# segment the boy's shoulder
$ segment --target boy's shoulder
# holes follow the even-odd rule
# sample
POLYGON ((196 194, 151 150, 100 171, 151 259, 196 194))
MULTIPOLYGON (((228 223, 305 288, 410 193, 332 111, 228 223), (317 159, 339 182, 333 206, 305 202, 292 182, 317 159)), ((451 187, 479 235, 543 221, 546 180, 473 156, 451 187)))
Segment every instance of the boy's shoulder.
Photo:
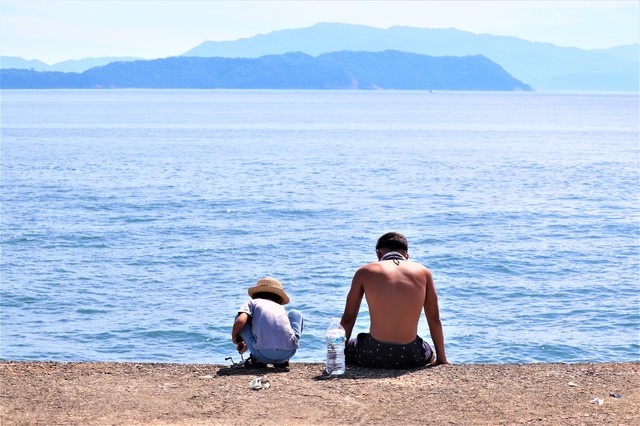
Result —
POLYGON ((257 298, 255 298, 248 301, 248 303, 252 303, 253 305, 258 306, 270 308, 276 308, 281 307, 283 306, 271 300, 267 299, 257 298))
POLYGON ((247 301, 244 306, 245 306, 252 311, 256 310, 265 311, 279 311, 284 310, 283 306, 273 301, 266 299, 256 298, 247 301))

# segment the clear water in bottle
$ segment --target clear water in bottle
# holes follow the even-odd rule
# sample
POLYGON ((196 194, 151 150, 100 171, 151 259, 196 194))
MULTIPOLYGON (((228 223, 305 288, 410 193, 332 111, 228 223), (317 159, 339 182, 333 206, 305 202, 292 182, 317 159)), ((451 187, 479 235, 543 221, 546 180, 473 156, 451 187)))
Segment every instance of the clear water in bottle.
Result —
POLYGON ((345 358, 344 351, 346 338, 344 329, 340 324, 340 319, 333 319, 327 330, 326 337, 327 348, 326 365, 325 371, 331 375, 342 375, 345 371, 345 358))

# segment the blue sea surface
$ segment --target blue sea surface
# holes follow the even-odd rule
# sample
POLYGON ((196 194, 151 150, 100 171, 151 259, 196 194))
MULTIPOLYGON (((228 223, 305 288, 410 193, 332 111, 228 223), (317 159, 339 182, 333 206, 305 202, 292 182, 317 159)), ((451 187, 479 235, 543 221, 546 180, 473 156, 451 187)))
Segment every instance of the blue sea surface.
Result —
MULTIPOLYGON (((229 335, 233 317, 247 297, 246 289, 267 274, 281 280, 295 307, 303 312, 306 326, 295 361, 324 362, 324 335, 331 318, 340 317, 353 272, 362 265, 375 260, 374 243, 383 232, 398 231, 409 237, 411 259, 431 268, 438 293, 448 357, 454 363, 506 363, 640 361, 640 128, 638 94, 377 91, 7 90, 1 92, 1 216, 0 359, 15 360, 174 362, 224 364, 227 356, 238 357, 229 335)), ((367 306, 364 302, 353 333, 368 330, 367 306)), ((426 320, 422 317, 418 331, 430 342, 426 320)))

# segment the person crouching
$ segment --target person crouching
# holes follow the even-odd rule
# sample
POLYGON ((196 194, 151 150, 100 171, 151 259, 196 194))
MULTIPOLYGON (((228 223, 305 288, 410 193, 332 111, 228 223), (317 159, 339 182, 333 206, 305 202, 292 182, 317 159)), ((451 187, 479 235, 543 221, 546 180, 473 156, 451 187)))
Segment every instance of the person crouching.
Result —
POLYGON ((245 367, 266 367, 271 363, 276 368, 289 368, 289 360, 297 351, 303 327, 303 320, 302 315, 298 310, 292 309, 287 313, 283 307, 291 301, 279 281, 274 278, 266 277, 259 280, 255 286, 248 289, 248 294, 252 299, 245 302, 239 310, 232 328, 232 339, 239 353, 250 351, 250 356, 245 362, 245 367))

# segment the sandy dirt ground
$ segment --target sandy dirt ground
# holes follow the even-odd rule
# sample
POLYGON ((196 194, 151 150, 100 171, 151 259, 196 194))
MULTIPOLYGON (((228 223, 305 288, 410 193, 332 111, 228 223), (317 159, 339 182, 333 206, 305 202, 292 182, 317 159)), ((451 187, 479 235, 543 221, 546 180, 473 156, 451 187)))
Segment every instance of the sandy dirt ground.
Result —
POLYGON ((570 425, 640 425, 640 363, 485 365, 451 365, 403 371, 350 368, 344 376, 329 379, 324 373, 322 364, 292 363, 290 371, 254 370, 227 366, 198 364, 8 362, 0 363, 0 425, 40 424, 119 425, 192 425, 215 424, 235 425, 392 424, 460 424, 483 425, 503 424, 570 425), (257 377, 267 378, 272 386, 268 389, 251 390, 248 382, 257 377))

